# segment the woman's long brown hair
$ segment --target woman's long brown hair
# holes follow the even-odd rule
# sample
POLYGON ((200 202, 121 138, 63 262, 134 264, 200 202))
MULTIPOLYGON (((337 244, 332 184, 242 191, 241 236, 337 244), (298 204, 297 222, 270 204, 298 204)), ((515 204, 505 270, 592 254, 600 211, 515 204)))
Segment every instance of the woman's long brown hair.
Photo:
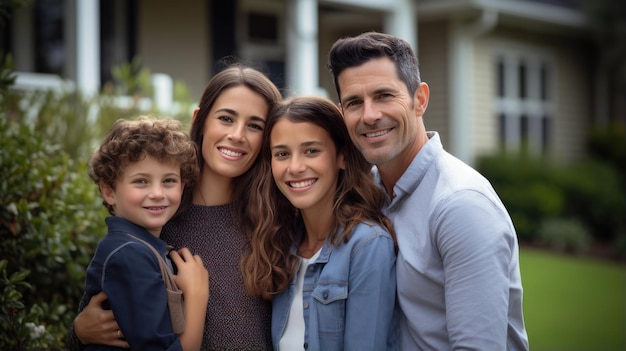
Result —
POLYGON ((361 222, 377 223, 389 231, 395 241, 395 234, 391 222, 382 212, 382 207, 385 201, 385 193, 374 183, 371 173, 371 166, 363 157, 351 140, 339 110, 328 98, 308 96, 291 98, 283 102, 268 116, 258 168, 257 176, 251 184, 248 205, 251 216, 243 223, 245 232, 251 233, 250 253, 243 258, 241 264, 246 288, 249 294, 257 295, 269 300, 286 288, 293 277, 299 264, 299 259, 290 253, 291 246, 299 244, 296 234, 303 225, 299 212, 280 191, 274 182, 271 170, 270 134, 277 121, 285 118, 293 122, 308 122, 320 127, 328 133, 335 144, 337 152, 344 155, 346 168, 340 172, 333 207, 335 219, 329 233, 329 239, 333 245, 340 245, 350 239, 350 235, 354 226, 361 222))

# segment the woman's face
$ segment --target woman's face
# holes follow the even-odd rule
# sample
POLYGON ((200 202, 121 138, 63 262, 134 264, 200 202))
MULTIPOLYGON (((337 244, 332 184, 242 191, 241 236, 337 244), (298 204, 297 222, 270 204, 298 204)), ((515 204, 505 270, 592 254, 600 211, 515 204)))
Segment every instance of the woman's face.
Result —
POLYGON ((216 100, 208 114, 203 129, 202 154, 205 162, 202 172, 211 172, 217 175, 232 178, 240 176, 250 168, 258 156, 262 142, 263 133, 269 108, 264 98, 259 94, 244 86, 237 86, 224 90, 216 100))

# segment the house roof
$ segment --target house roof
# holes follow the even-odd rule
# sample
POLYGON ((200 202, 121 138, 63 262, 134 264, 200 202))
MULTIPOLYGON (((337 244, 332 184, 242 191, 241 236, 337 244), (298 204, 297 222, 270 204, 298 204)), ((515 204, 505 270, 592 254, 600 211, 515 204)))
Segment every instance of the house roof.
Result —
POLYGON ((573 0, 419 0, 417 4, 418 21, 426 21, 446 19, 469 20, 481 16, 485 10, 497 14, 499 24, 510 27, 565 35, 578 36, 589 32, 588 25, 585 14, 581 9, 579 1, 573 0))

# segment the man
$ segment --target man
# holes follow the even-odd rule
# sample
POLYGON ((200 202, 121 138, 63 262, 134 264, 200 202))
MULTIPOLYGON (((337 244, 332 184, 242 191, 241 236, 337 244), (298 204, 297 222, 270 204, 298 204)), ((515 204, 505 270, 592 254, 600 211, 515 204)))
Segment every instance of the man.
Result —
POLYGON ((334 44, 329 54, 329 68, 333 76, 345 122, 355 143, 369 162, 375 165, 374 175, 389 196, 385 211, 394 223, 398 241, 397 276, 398 306, 400 310, 398 347, 404 350, 528 350, 528 342, 523 320, 521 279, 519 266, 517 237, 509 215, 489 182, 477 172, 444 150, 437 132, 426 132, 423 119, 429 100, 429 85, 420 81, 417 60, 411 48, 404 40, 385 34, 370 32, 355 37, 340 39, 334 44))

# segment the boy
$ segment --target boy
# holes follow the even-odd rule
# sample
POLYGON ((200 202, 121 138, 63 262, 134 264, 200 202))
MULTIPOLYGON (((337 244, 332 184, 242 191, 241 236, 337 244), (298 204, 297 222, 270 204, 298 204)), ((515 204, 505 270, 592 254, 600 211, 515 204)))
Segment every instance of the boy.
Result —
MULTIPOLYGON (((102 306, 113 311, 120 328, 116 334, 124 336, 130 348, 140 350, 196 350, 200 347, 209 294, 208 274, 199 256, 192 255, 187 248, 169 253, 178 271, 174 280, 183 292, 185 300, 184 312, 186 329, 180 334, 174 333, 168 310, 166 288, 157 257, 145 242, 155 248, 168 265, 166 243, 158 238, 165 223, 177 213, 184 187, 193 185, 199 173, 194 143, 181 130, 180 122, 169 119, 154 119, 143 116, 134 121, 118 119, 89 162, 89 176, 98 186, 105 206, 111 215, 106 218, 108 233, 99 243, 93 258, 87 270, 85 286, 86 302, 99 291, 104 291, 109 298, 102 306)), ((90 344, 85 349, 90 350, 116 348, 109 346, 90 344)))

